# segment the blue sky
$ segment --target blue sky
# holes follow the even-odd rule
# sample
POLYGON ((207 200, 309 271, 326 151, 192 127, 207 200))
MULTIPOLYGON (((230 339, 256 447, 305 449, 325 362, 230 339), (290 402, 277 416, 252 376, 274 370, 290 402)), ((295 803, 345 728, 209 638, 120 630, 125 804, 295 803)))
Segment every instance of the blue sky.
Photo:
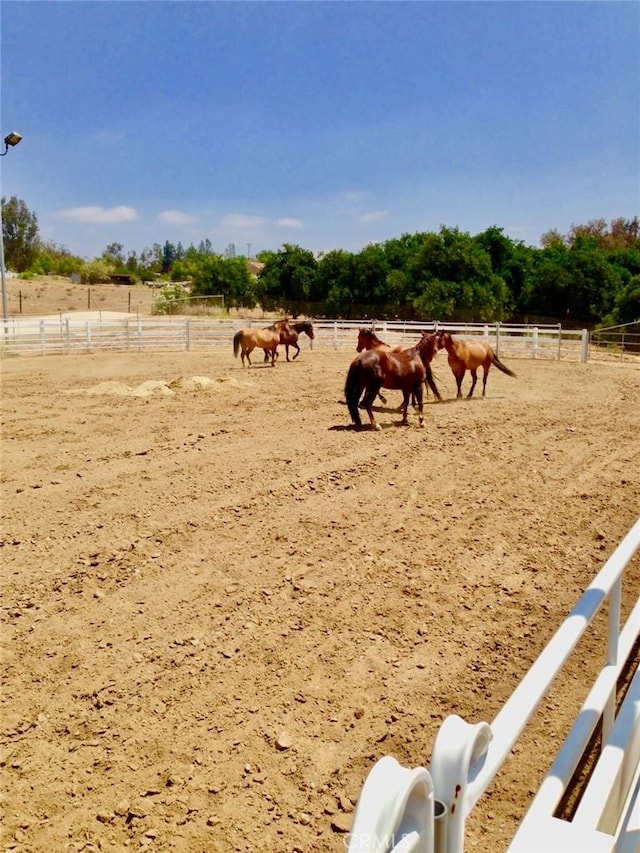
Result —
POLYGON ((233 242, 239 255, 280 248, 287 241, 318 252, 339 248, 355 252, 368 244, 419 231, 437 231, 442 224, 475 234, 494 224, 531 246, 551 227, 565 234, 573 223, 638 215, 640 202, 640 4, 633 2, 474 2, 330 1, 140 2, 50 2, 3 0, 1 7, 1 133, 18 130, 24 141, 1 159, 3 196, 18 195, 37 216, 41 235, 88 259, 99 255, 111 241, 136 251, 167 240, 187 246, 208 238, 220 254, 233 242))

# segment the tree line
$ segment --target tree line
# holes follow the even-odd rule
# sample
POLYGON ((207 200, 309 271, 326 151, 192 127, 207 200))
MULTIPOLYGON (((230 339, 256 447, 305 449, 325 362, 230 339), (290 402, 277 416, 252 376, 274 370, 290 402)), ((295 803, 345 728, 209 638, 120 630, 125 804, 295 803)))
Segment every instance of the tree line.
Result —
POLYGON ((560 322, 564 326, 602 326, 633 322, 640 318, 640 221, 617 218, 609 223, 601 218, 571 227, 565 235, 553 229, 542 235, 539 248, 505 236, 503 229, 495 225, 476 235, 442 225, 437 232, 419 232, 368 245, 356 254, 338 248, 318 256, 300 245, 284 244, 279 250, 259 252, 260 270, 253 274, 245 257, 227 257, 215 252, 209 239, 185 248, 168 242, 128 253, 120 243, 110 243, 100 257, 89 262, 74 256, 62 246, 40 241, 36 217, 19 198, 2 199, 6 267, 27 275, 79 273, 89 283, 108 281, 110 275, 127 273, 136 281, 189 281, 191 296, 223 295, 226 307, 262 309, 296 315, 453 321, 458 322, 560 322))

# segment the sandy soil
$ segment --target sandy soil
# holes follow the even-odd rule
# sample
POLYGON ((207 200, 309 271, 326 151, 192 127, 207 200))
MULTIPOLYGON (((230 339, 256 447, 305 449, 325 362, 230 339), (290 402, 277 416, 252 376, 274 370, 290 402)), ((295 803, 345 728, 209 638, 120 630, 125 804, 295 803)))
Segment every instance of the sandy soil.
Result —
MULTIPOLYGON (((517 380, 492 370, 485 400, 454 401, 454 382, 441 352, 434 364, 446 401, 426 405, 426 429, 396 427, 398 415, 390 406, 378 410, 382 432, 350 431, 341 391, 351 355, 304 349, 296 362, 243 370, 230 352, 15 358, 2 360, 2 688, 0 696, 0 779, 3 849, 22 851, 314 851, 343 851, 355 802, 372 763, 387 753, 409 766, 426 764, 441 720, 454 711, 470 721, 490 721, 637 516, 640 499, 638 425, 640 370, 637 365, 512 362, 517 380)), ((604 627, 601 623, 552 691, 468 824, 469 849, 497 852, 510 838, 601 661, 604 627)), ((625 613, 640 590, 638 563, 624 596, 625 613)))

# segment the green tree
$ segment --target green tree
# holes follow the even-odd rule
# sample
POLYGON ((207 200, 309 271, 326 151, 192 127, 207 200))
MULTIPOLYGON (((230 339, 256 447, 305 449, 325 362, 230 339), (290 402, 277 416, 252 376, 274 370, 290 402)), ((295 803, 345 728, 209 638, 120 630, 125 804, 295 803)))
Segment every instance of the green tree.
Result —
POLYGON ((113 270, 113 265, 103 259, 95 259, 95 260, 85 263, 80 270, 81 277, 83 282, 91 284, 105 283, 109 281, 109 277, 113 270))
POLYGON ((120 269, 125 266, 125 256, 123 244, 116 242, 107 245, 101 257, 116 268, 120 269))
POLYGON ((314 281, 318 264, 312 252, 291 244, 284 244, 281 250, 266 256, 265 265, 258 277, 261 285, 264 289, 264 307, 271 306, 280 308, 288 312, 295 313, 299 302, 309 301, 314 289, 314 281))
POLYGON ((326 253, 319 261, 317 265, 314 287, 311 295, 314 302, 323 302, 329 314, 342 315, 351 317, 351 307, 354 301, 354 296, 352 287, 354 276, 354 255, 344 250, 333 250, 326 253))
POLYGON ((384 248, 381 244, 370 244, 354 257, 353 264, 353 278, 352 291, 356 302, 377 307, 387 305, 390 296, 387 281, 387 277, 390 271, 384 248))
POLYGON ((530 316, 555 319, 560 322, 594 324, 612 312, 624 283, 623 276, 608 259, 608 254, 600 245, 597 236, 582 234, 574 239, 572 245, 556 242, 538 252, 524 288, 522 298, 523 308, 530 316))
POLYGON ((138 265, 138 269, 142 280, 153 281, 162 270, 162 246, 156 242, 151 248, 145 247, 140 253, 138 265))
POLYGON ((173 264, 177 257, 177 250, 175 246, 167 240, 162 249, 162 255, 161 272, 165 274, 171 271, 173 264))
POLYGON ((509 300, 509 294, 504 280, 493 272, 490 256, 469 234, 442 226, 438 234, 424 234, 420 247, 410 265, 412 280, 412 300, 414 308, 419 315, 426 318, 475 322, 501 320, 509 300))
POLYGON ((54 275, 69 276, 74 272, 78 272, 84 265, 84 260, 71 254, 65 247, 50 241, 46 243, 40 243, 38 253, 25 275, 54 275))
POLYGON ((30 211, 24 201, 13 196, 8 201, 3 197, 0 202, 2 210, 2 227, 5 261, 5 267, 11 268, 17 272, 22 272, 30 268, 36 257, 40 248, 39 232, 36 214, 30 211))
POLYGON ((206 240, 201 241, 198 247, 198 254, 213 254, 213 249, 212 244, 209 238, 204 239, 206 240))
POLYGON ((213 254, 201 254, 195 251, 187 250, 183 259, 175 261, 172 272, 174 280, 191 280, 191 293, 195 296, 207 296, 223 294, 227 307, 255 307, 258 300, 258 284, 252 279, 245 258, 226 258, 213 254))
POLYGON ((511 297, 504 309, 508 310, 519 307, 521 294, 530 268, 535 250, 520 241, 514 241, 504 235, 503 229, 497 226, 493 226, 475 236, 475 240, 489 255, 493 272, 504 280, 511 297))
POLYGON ((605 321, 604 325, 611 325, 638 322, 640 322, 640 274, 630 278, 618 293, 612 314, 605 321))

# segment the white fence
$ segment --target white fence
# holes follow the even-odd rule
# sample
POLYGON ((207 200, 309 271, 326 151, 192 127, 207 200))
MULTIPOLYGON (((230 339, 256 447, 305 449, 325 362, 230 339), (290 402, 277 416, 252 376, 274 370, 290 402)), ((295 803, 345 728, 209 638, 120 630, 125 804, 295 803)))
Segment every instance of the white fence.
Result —
POLYGON ((616 549, 490 725, 486 723, 469 724, 455 714, 445 719, 436 736, 429 769, 419 767, 409 771, 389 755, 377 762, 369 774, 359 798, 349 840, 349 853, 464 853, 465 822, 510 753, 531 717, 606 600, 608 604, 607 655, 574 723, 506 853, 636 853, 640 848, 640 674, 636 654, 640 629, 640 597, 621 629, 622 580, 640 544, 640 519, 616 549), (572 820, 563 820, 554 814, 601 725, 601 748, 572 820), (624 696, 617 695, 618 680, 629 666, 636 669, 624 696))
POLYGON ((638 360, 640 356, 640 321, 635 321, 611 327, 606 327, 593 331, 590 336, 590 358, 600 358, 615 359, 620 361, 631 360, 638 360))
MULTIPOLYGON (((197 318, 153 318, 117 315, 107 312, 97 312, 90 318, 76 318, 65 316, 37 319, 10 318, 3 323, 0 350, 6 355, 37 355, 97 352, 106 350, 135 352, 170 351, 192 351, 214 347, 232 348, 233 334, 242 327, 267 325, 268 320, 213 320, 197 318)), ((425 323, 395 322, 374 323, 380 337, 394 345, 408 345, 416 341, 423 329, 441 328, 463 337, 479 336, 490 341, 500 356, 582 361, 588 360, 588 333, 584 330, 567 330, 557 326, 538 326, 487 324, 445 324, 432 321, 425 323)), ((358 327, 372 325, 372 320, 355 321, 329 320, 314 321, 314 348, 355 349, 358 327)), ((300 343, 304 346, 306 337, 303 332, 300 343)))

